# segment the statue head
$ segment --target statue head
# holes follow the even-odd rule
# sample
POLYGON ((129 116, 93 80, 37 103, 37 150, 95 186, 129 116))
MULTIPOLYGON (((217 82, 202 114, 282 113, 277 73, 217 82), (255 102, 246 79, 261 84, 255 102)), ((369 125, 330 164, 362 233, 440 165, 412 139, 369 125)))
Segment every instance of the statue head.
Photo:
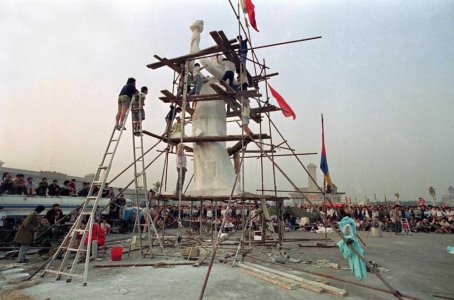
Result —
POLYGON ((204 28, 204 24, 203 20, 197 20, 190 26, 190 30, 193 32, 197 32, 201 33, 202 32, 204 28))

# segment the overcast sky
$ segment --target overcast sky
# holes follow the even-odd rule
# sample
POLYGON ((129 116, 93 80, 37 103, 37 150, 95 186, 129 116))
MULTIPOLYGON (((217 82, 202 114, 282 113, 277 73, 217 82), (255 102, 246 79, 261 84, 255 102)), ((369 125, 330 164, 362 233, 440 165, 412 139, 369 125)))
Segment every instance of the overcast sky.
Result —
MULTIPOLYGON (((299 152, 320 152, 321 143, 320 113, 325 116, 325 134, 329 165, 333 180, 340 189, 361 200, 367 195, 372 199, 375 190, 379 201, 399 191, 402 200, 412 200, 420 196, 428 197, 427 188, 433 185, 439 195, 446 193, 448 185, 454 185, 453 129, 454 125, 454 1, 287 1, 255 0, 257 22, 260 32, 251 31, 254 46, 320 35, 322 39, 296 44, 257 50, 258 56, 270 66, 269 72, 280 72, 270 82, 287 100, 297 114, 296 120, 284 118, 280 112, 273 113, 273 119, 292 147, 299 152)), ((196 18, 205 20, 205 30, 202 34, 201 48, 213 45, 209 32, 222 29, 230 39, 237 35, 238 27, 228 1, 217 0, 189 1, 11 1, 1 0, 0 5, 0 108, 0 159, 9 167, 36 170, 53 170, 80 176, 96 171, 113 126, 118 93, 128 77, 136 77, 139 87, 146 84, 150 90, 147 100, 144 128, 155 133, 162 133, 168 106, 159 100, 160 90, 170 89, 173 73, 168 69, 150 70, 144 66, 154 61, 153 54, 171 58, 188 53, 191 34, 189 26, 196 18)), ((307 186, 307 177, 294 158, 277 158, 279 163, 299 186, 307 186)), ((113 175, 132 161, 130 124, 115 161, 113 175)), ((248 158, 246 186, 251 193, 260 187, 260 161, 248 158)), ((149 184, 161 179, 162 159, 148 171, 149 184)), ((172 156, 168 183, 170 192, 174 189, 174 160, 172 156)), ((319 165, 320 155, 302 157, 304 163, 319 165)), ((272 188, 271 168, 267 162, 265 188, 272 188)), ((291 186, 279 174, 278 183, 280 189, 287 189, 291 186)), ((114 185, 121 185, 130 181, 125 175, 114 185)), ((229 126, 229 133, 238 133, 239 129, 229 126)), ((251 129, 257 133, 258 125, 252 122, 251 129)), ((156 140, 146 138, 146 144, 151 145, 156 140)), ((156 152, 146 159, 151 162, 156 152)))

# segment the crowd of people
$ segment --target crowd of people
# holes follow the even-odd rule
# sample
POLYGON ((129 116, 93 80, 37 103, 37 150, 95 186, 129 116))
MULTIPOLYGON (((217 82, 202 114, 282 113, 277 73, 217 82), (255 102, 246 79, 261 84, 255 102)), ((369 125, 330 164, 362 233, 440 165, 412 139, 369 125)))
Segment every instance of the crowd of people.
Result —
MULTIPOLYGON (((50 196, 64 196, 77 197, 75 196, 85 197, 88 195, 90 187, 90 182, 83 182, 81 188, 77 190, 77 183, 76 179, 64 180, 63 185, 59 184, 58 180, 54 179, 49 185, 47 178, 43 178, 36 184, 33 177, 28 177, 26 180, 24 174, 17 174, 13 179, 13 175, 6 171, 2 176, 2 179, 0 185, 0 195, 4 194, 11 195, 39 196, 43 197, 50 196)), ((110 197, 113 193, 113 189, 106 184, 102 191, 102 197, 110 197)), ((95 188, 94 195, 95 195, 99 192, 99 188, 95 188)))
MULTIPOLYGON (((387 231, 394 232, 398 234, 402 232, 402 227, 407 228, 412 232, 454 233, 454 210, 452 207, 440 206, 424 206, 375 205, 369 206, 331 207, 319 207, 320 211, 325 214, 328 219, 335 223, 341 220, 344 216, 348 215, 354 219, 356 224, 357 230, 362 230, 369 231, 373 227, 379 228, 383 231, 387 231)), ((296 227, 315 228, 308 225, 310 222, 307 218, 298 218, 289 214, 286 218, 286 225, 292 228, 296 227)), ((302 207, 300 208, 308 213, 313 213, 315 209, 302 207)))

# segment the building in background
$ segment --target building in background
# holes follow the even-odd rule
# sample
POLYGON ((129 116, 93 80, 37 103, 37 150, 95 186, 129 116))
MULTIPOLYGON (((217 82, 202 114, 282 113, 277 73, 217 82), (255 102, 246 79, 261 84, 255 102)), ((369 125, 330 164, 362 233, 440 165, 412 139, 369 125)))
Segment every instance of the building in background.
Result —
MULTIPOLYGON (((315 182, 317 182, 317 166, 311 162, 307 167, 310 176, 308 176, 308 182, 307 187, 301 187, 299 188, 308 199, 314 204, 320 205, 323 204, 323 194, 321 194, 315 182), (310 178, 311 176, 314 180, 314 181, 310 178)), ((289 193, 290 199, 291 204, 296 205, 304 205, 304 198, 297 192, 293 192, 289 193)), ((329 196, 333 203, 340 203, 342 194, 334 194, 329 196)), ((318 185, 322 188, 323 183, 318 185)), ((337 193, 337 189, 336 187, 334 193, 337 193)))

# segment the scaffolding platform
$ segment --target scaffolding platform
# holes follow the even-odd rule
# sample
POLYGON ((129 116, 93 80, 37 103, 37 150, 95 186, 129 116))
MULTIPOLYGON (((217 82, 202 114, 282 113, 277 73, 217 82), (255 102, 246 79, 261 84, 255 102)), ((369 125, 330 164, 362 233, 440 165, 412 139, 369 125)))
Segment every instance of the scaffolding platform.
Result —
MULTIPOLYGON (((241 92, 225 92, 221 94, 217 93, 216 94, 200 95, 187 95, 186 100, 188 102, 199 102, 203 101, 224 100, 238 97, 243 96, 247 98, 252 97, 261 97, 262 95, 258 93, 258 90, 248 90, 241 92)), ((182 99, 182 96, 177 97, 167 90, 162 90, 161 93, 165 95, 158 98, 165 103, 169 103, 176 102, 181 103, 182 99)))
MULTIPOLYGON (((155 134, 146 130, 142 130, 142 133, 149 136, 153 137, 169 144, 175 146, 179 144, 179 140, 178 143, 172 141, 168 138, 161 135, 155 134)), ((184 147, 185 151, 189 152, 193 152, 193 148, 190 147, 185 145, 184 147)))
MULTIPOLYGON (((222 52, 218 45, 214 46, 203 49, 196 53, 182 56, 169 59, 160 57, 156 55, 153 56, 160 62, 152 63, 145 66, 151 69, 156 69, 160 68, 164 66, 168 66, 177 71, 180 72, 179 65, 184 63, 187 59, 195 59, 204 56, 222 52)), ((235 43, 237 43, 237 39, 232 39, 228 41, 230 49, 234 50, 239 49, 239 45, 235 43)))
MULTIPOLYGON (((246 201, 248 200, 257 201, 261 200, 270 201, 281 201, 286 200, 291 198, 287 197, 267 195, 247 193, 240 195, 235 195, 229 196, 231 195, 212 196, 202 195, 182 195, 181 198, 182 201, 196 202, 205 201, 228 201, 229 199, 236 200, 242 200, 246 201)), ((152 197, 152 199, 157 200, 178 200, 178 196, 171 194, 163 194, 152 197)))
MULTIPOLYGON (((209 136, 187 137, 183 137, 182 139, 183 143, 189 143, 196 142, 194 143, 209 142, 217 142, 236 141, 240 141, 244 138, 244 141, 250 140, 249 141, 253 140, 262 139, 270 139, 270 136, 266 134, 252 134, 249 136, 236 135, 214 136, 209 136)), ((177 137, 178 138, 170 138, 165 140, 167 140, 173 144, 178 144, 181 142, 181 138, 177 137)))

